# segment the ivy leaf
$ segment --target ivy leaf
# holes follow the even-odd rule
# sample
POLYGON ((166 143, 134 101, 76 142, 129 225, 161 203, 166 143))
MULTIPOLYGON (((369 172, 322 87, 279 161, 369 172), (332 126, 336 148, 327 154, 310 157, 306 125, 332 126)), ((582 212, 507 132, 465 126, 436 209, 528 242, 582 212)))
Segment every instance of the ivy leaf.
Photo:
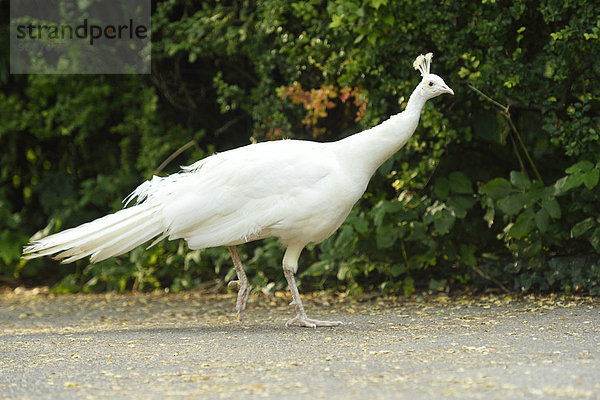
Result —
POLYGON ((511 193, 512 187, 511 183, 507 180, 503 178, 496 178, 491 180, 484 185, 483 184, 482 190, 485 194, 495 199, 499 199, 505 197, 511 193))

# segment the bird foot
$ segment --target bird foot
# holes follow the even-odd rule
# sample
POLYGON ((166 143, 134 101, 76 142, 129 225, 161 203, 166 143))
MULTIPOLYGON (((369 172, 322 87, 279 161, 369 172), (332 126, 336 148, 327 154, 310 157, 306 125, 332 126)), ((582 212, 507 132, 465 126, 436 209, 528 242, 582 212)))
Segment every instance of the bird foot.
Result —
POLYGON ((344 324, 340 321, 326 321, 320 320, 310 319, 305 316, 296 315, 296 317, 286 322, 286 326, 295 325, 302 327, 314 328, 319 327, 333 327, 338 326, 344 324))
POLYGON ((247 281, 233 280, 228 283, 228 287, 235 287, 239 289, 236 304, 236 310, 239 321, 243 321, 243 312, 246 308, 248 298, 251 287, 247 281))

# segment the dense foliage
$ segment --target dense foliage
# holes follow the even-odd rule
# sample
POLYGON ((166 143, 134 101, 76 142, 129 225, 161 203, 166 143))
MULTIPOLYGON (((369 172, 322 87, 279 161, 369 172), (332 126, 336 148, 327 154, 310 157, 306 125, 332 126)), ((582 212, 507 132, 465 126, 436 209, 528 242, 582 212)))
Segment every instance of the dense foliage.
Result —
MULTIPOLYGON (((305 288, 335 287, 356 293, 373 288, 410 294, 417 286, 437 290, 468 286, 520 291, 555 290, 600 294, 600 66, 595 60, 600 51, 600 9, 588 1, 529 0, 464 2, 412 0, 206 1, 158 0, 153 15, 152 76, 110 76, 8 75, 6 27, 0 43, 0 138, 4 148, 0 164, 0 276, 6 284, 55 284, 54 291, 150 289, 166 287, 176 291, 218 278, 227 279, 234 275, 225 249, 188 251, 183 242, 167 242, 93 265, 84 261, 62 267, 48 259, 20 260, 21 248, 40 227, 42 235, 81 223, 122 207, 121 199, 143 179, 170 172, 205 155, 257 141, 288 137, 330 141, 372 126, 401 111, 419 78, 411 63, 420 52, 434 52, 433 68, 457 93, 427 103, 419 127, 408 145, 380 168, 364 196, 339 231, 320 245, 312 245, 302 254, 300 272, 305 288)), ((283 286, 280 269, 282 250, 273 239, 241 247, 253 285, 269 290, 283 286)), ((2 11, 8 11, 8 0, 0 0, 2 11)))

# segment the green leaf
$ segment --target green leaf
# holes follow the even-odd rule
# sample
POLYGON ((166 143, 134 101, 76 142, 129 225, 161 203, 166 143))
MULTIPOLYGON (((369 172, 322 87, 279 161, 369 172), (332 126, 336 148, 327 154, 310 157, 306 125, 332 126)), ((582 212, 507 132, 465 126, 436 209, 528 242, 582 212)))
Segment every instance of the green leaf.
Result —
POLYGON ((442 291, 446 288, 447 280, 445 279, 439 280, 439 281, 432 278, 431 277, 429 284, 429 289, 435 291, 442 291))
POLYGON ((455 221, 455 215, 451 212, 445 209, 436 215, 434 221, 433 220, 435 231, 440 235, 448 233, 452 227, 455 221))
POLYGON ((461 219, 466 217, 468 210, 476 203, 476 199, 472 197, 468 196, 463 196, 457 195, 459 196, 454 196, 450 198, 447 202, 447 207, 453 210, 456 217, 461 219))
POLYGON ((433 222, 435 218, 439 218, 441 214, 441 212, 447 207, 444 203, 437 201, 431 206, 429 207, 428 208, 423 216, 423 222, 428 225, 432 223, 433 222))
POLYGON ((468 76, 470 74, 470 70, 466 68, 463 66, 461 66, 458 72, 458 74, 460 78, 464 78, 468 76))
POLYGON ((593 168, 593 164, 589 161, 585 160, 575 163, 564 171, 568 174, 572 174, 580 172, 584 172, 588 171, 593 168))
POLYGON ((553 186, 554 186, 554 195, 559 195, 565 193, 564 187, 568 178, 568 176, 564 176, 556 181, 553 186))
POLYGON ((590 229, 596 225, 595 221, 593 217, 589 217, 574 225, 571 230, 571 236, 572 238, 576 238, 582 235, 588 231, 590 229))
POLYGON ((372 211, 373 219, 375 226, 381 225, 386 214, 391 214, 396 213, 401 210, 402 210, 403 206, 402 202, 395 200, 390 201, 381 201, 374 207, 372 211))
POLYGON ((589 242, 590 242, 596 251, 600 252, 600 228, 596 228, 592 234, 588 237, 589 242))
POLYGON ((536 224, 538 228, 542 233, 546 232, 549 228, 549 216, 546 210, 542 209, 537 212, 536 213, 534 217, 536 224))
POLYGON ((517 219, 511 227, 508 232, 510 236, 515 239, 520 239, 526 236, 535 227, 535 223, 532 217, 531 213, 524 213, 519 215, 517 219))
POLYGON ((418 221, 411 221, 409 225, 412 230, 412 231, 405 240, 410 241, 422 241, 428 238, 427 229, 425 224, 418 221))
POLYGON ((389 0, 372 0, 368 3, 370 3, 370 6, 376 9, 378 9, 383 5, 387 5, 388 1, 389 0))
POLYGON ((403 264, 396 264, 392 265, 390 272, 393 277, 395 278, 406 272, 406 266, 403 264))
POLYGON ((379 35, 375 32, 377 31, 374 31, 367 35, 367 39, 369 43, 370 44, 374 46, 378 43, 377 42, 379 35))
POLYGON ((329 28, 336 28, 342 25, 343 23, 343 17, 339 15, 333 14, 332 17, 332 21, 329 25, 329 28))
POLYGON ((433 191, 436 196, 440 199, 445 201, 448 197, 450 186, 448 179, 444 177, 440 177, 435 180, 434 185, 433 191))
POLYGON ((377 227, 376 232, 376 243, 378 249, 385 249, 393 246, 396 241, 398 237, 398 233, 397 228, 389 224, 385 224, 377 227))
POLYGON ((542 206, 545 211, 553 218, 557 219, 561 217, 561 209, 559 204, 556 198, 552 197, 550 198, 546 198, 542 199, 542 206))
POLYGON ((451 191, 455 193, 462 194, 469 194, 473 193, 472 186, 470 180, 466 176, 466 175, 461 172, 453 172, 449 174, 449 183, 451 191))
POLYGON ((346 265, 344 264, 339 267, 336 275, 337 279, 341 281, 345 280, 347 275, 348 275, 349 269, 350 268, 346 265))
POLYGON ((476 253, 477 247, 474 245, 461 245, 460 248, 461 260, 467 265, 473 266, 477 265, 477 260, 475 256, 475 251, 476 253))
POLYGON ((511 183, 507 180, 503 178, 494 178, 488 182, 482 187, 482 191, 487 195, 495 199, 499 199, 507 196, 511 192, 512 188, 511 183))
POLYGON ((329 265, 329 261, 323 260, 325 261, 319 261, 315 263, 314 263, 310 266, 304 271, 302 272, 302 276, 321 276, 325 274, 330 269, 329 265))
POLYGON ((365 36, 364 34, 359 34, 361 35, 358 35, 354 41, 354 44, 358 44, 359 43, 363 40, 365 36))
POLYGON ((584 180, 584 174, 579 173, 575 173, 573 174, 568 176, 566 181, 563 187, 562 186, 562 191, 565 192, 569 191, 570 189, 578 187, 582 185, 584 180))
POLYGON ((335 243, 335 247, 340 247, 351 241, 354 233, 354 230, 351 225, 345 224, 340 231, 336 239, 335 243))
POLYGON ((516 187, 520 189, 527 189, 531 186, 531 182, 523 173, 516 171, 511 171, 510 176, 510 182, 516 187))
POLYGON ((522 209, 525 204, 525 197, 522 193, 511 195, 501 199, 497 203, 498 207, 501 211, 507 215, 514 215, 518 213, 522 209))
POLYGON ((356 231, 360 234, 365 234, 368 230, 369 225, 368 222, 364 216, 357 216, 351 219, 351 221, 352 225, 356 231))
POLYGON ((598 169, 592 169, 583 174, 583 182, 586 187, 590 190, 592 190, 598 183, 600 176, 600 170, 598 169))

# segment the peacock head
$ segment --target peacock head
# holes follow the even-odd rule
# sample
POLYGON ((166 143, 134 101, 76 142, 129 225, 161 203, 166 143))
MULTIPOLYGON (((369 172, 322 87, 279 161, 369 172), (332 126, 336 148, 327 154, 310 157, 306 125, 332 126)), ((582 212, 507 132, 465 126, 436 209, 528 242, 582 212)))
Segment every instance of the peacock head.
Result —
POLYGON ((430 67, 433 54, 428 52, 426 55, 419 55, 416 59, 413 65, 415 69, 420 71, 423 79, 419 85, 420 89, 420 94, 427 99, 433 98, 445 93, 454 94, 453 90, 448 86, 446 84, 442 78, 434 74, 430 74, 430 67))

